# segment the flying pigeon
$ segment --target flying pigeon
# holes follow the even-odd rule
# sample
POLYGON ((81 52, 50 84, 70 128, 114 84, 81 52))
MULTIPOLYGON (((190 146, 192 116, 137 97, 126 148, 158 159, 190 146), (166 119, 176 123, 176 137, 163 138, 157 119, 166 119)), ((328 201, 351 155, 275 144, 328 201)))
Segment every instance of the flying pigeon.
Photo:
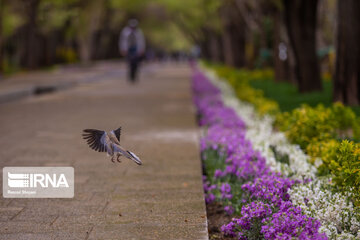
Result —
POLYGON ((82 133, 83 138, 88 142, 89 147, 96 151, 101 152, 107 152, 108 155, 112 157, 111 160, 114 164, 114 155, 117 154, 117 161, 120 162, 120 156, 124 156, 129 159, 132 160, 139 165, 143 165, 141 161, 135 154, 130 151, 124 149, 120 144, 121 126, 118 129, 107 132, 101 130, 91 129, 87 129, 83 130, 83 135, 82 133))

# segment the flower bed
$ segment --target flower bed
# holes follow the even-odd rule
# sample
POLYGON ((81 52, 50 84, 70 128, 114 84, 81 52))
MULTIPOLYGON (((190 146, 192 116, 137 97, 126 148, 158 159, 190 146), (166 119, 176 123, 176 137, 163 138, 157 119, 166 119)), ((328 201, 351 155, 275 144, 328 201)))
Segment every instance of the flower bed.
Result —
MULTIPOLYGON (((193 77, 194 101, 197 107, 199 116, 199 124, 204 128, 204 136, 201 141, 201 148, 206 176, 204 176, 204 186, 207 204, 216 201, 222 204, 227 214, 235 216, 231 222, 223 226, 222 230, 225 235, 236 237, 240 239, 289 239, 293 238, 308 239, 321 239, 350 236, 354 238, 358 230, 356 214, 343 215, 343 220, 348 220, 354 223, 346 226, 337 219, 332 222, 316 211, 324 207, 313 199, 307 199, 306 194, 313 190, 313 198, 317 194, 315 186, 321 182, 315 178, 316 168, 307 162, 308 158, 297 146, 288 143, 284 134, 272 131, 272 118, 259 118, 252 106, 238 101, 229 86, 223 82, 216 80, 216 77, 208 73, 207 76, 196 70, 193 77)), ((327 198, 334 200, 326 208, 338 207, 339 201, 344 200, 344 195, 339 195, 335 199, 333 194, 327 198)), ((351 212, 352 206, 349 202, 344 201, 341 209, 347 209, 351 212)), ((336 216, 345 212, 341 210, 333 214, 336 216)))
POLYGON ((291 143, 298 145, 309 155, 313 164, 318 170, 319 175, 326 176, 333 179, 333 182, 338 191, 345 192, 351 192, 351 200, 356 206, 360 206, 360 145, 358 142, 360 138, 360 118, 355 115, 351 108, 345 106, 340 103, 335 103, 329 107, 325 107, 320 104, 315 107, 304 105, 289 112, 280 113, 278 103, 265 97, 262 90, 252 88, 250 82, 253 81, 271 81, 271 73, 269 70, 263 71, 255 71, 237 70, 224 66, 214 66, 216 73, 232 86, 236 95, 240 100, 251 103, 254 107, 257 113, 262 116, 271 115, 277 129, 283 131, 291 143))

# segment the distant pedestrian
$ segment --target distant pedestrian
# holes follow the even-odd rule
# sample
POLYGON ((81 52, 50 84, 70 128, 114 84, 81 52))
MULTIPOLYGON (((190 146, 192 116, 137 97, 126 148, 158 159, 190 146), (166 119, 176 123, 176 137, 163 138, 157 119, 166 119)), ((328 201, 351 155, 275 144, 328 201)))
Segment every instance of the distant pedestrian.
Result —
POLYGON ((201 52, 201 48, 197 45, 193 45, 193 47, 191 49, 191 58, 194 60, 198 60, 196 59, 200 58, 201 52))
POLYGON ((122 30, 119 40, 119 46, 121 54, 127 59, 128 65, 128 79, 134 84, 137 79, 137 75, 140 62, 145 52, 145 40, 142 31, 138 27, 138 21, 135 19, 130 19, 127 26, 122 30))

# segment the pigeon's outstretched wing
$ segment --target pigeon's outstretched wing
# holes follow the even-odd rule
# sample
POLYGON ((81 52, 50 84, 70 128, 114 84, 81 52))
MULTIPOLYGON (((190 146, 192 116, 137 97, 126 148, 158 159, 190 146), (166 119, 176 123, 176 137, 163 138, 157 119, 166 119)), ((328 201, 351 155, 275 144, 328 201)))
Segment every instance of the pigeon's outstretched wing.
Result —
POLYGON ((106 133, 105 131, 93 129, 84 129, 82 135, 83 137, 87 142, 90 147, 91 148, 96 151, 100 152, 104 152, 107 150, 106 147, 105 139, 107 134, 106 133))
POLYGON ((120 142, 121 131, 121 127, 117 128, 119 129, 113 130, 113 131, 118 141, 120 142))

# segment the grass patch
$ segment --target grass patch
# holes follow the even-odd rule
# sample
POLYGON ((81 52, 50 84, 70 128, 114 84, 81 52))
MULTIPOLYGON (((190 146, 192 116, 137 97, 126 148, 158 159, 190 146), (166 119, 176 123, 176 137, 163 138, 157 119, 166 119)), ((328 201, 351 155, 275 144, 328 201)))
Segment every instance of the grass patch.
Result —
MULTIPOLYGON (((250 85, 254 88, 264 90, 264 97, 277 101, 282 112, 289 111, 299 107, 303 104, 307 104, 313 107, 321 103, 325 106, 329 108, 332 103, 332 81, 323 81, 323 87, 324 87, 323 91, 318 92, 304 93, 300 93, 295 86, 290 83, 282 82, 278 83, 271 80, 254 80, 250 81, 250 85)), ((351 107, 358 117, 360 115, 360 106, 351 107)))

